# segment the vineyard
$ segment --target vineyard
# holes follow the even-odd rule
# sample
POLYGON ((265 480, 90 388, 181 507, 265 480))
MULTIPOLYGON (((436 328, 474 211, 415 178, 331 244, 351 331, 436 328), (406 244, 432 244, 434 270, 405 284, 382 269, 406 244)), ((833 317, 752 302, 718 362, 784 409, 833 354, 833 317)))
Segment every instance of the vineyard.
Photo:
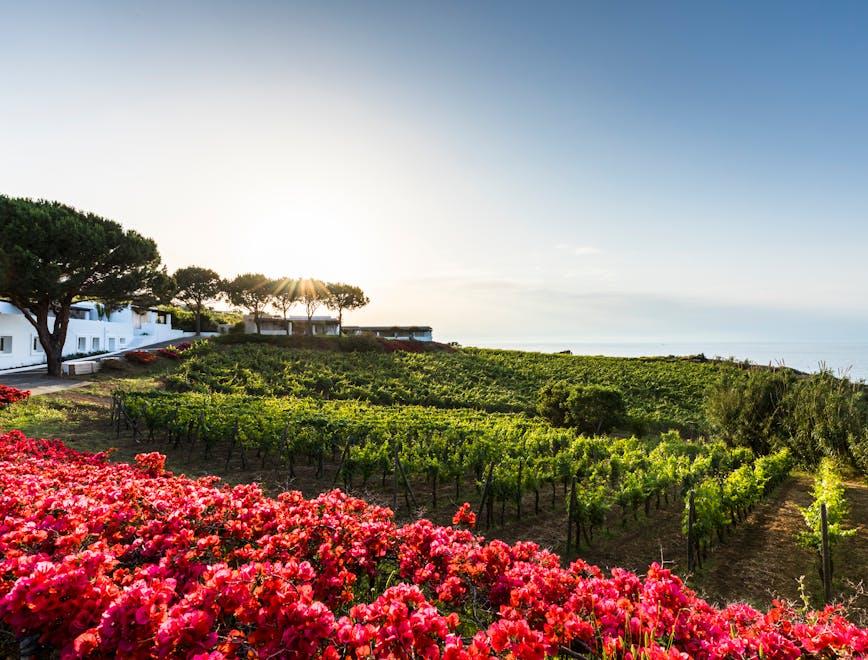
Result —
POLYGON ((631 417, 637 425, 697 431, 705 428, 704 404, 707 387, 727 373, 738 379, 745 373, 738 364, 673 358, 652 358, 634 359, 561 355, 465 348, 454 352, 395 353, 292 350, 258 343, 228 346, 200 344, 169 381, 170 387, 182 391, 205 391, 266 396, 316 396, 328 399, 354 399, 379 404, 409 404, 448 408, 471 408, 492 412, 534 412, 538 389, 552 380, 565 380, 577 384, 597 384, 615 387, 622 392, 631 417))
POLYGON ((791 462, 785 450, 755 461, 752 452, 746 448, 729 449, 721 442, 683 440, 676 431, 652 439, 583 437, 568 429, 554 429, 542 420, 519 414, 496 414, 467 409, 446 410, 416 406, 380 406, 352 401, 257 397, 223 394, 117 392, 112 416, 118 431, 128 426, 141 442, 168 445, 243 468, 251 460, 278 466, 292 479, 300 465, 307 465, 324 490, 339 484, 346 489, 372 482, 391 492, 395 509, 401 496, 409 511, 419 507, 426 487, 425 501, 434 511, 446 496, 453 504, 471 498, 482 521, 488 526, 506 517, 538 514, 542 508, 565 513, 565 552, 591 541, 600 527, 625 526, 631 517, 650 514, 651 507, 696 492, 695 516, 684 529, 701 553, 706 552, 713 532, 721 535, 725 527, 738 519, 789 472, 791 462), (335 467, 327 474, 326 460, 335 467))
POLYGON ((270 500, 254 485, 218 486, 214 478, 194 480, 166 473, 162 454, 140 454, 136 466, 107 463, 105 455, 77 453, 57 441, 31 440, 14 431, 0 438, 0 621, 14 636, 22 655, 92 656, 231 658, 349 657, 538 658, 549 656, 588 658, 860 657, 868 651, 868 631, 849 623, 832 607, 816 612, 797 612, 778 602, 765 614, 741 603, 718 610, 699 598, 669 571, 656 564, 642 577, 616 568, 610 576, 579 560, 563 568, 558 557, 532 543, 486 542, 468 529, 476 518, 466 505, 459 510, 451 526, 439 527, 423 519, 398 527, 390 511, 334 491, 308 501, 292 491, 270 500))

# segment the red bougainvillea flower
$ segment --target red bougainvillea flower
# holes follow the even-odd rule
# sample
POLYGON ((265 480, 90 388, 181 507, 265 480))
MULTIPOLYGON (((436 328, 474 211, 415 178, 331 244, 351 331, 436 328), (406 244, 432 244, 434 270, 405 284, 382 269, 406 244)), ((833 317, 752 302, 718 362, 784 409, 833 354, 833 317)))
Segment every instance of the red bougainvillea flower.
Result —
POLYGON ((105 453, 93 455, 71 450, 58 441, 32 440, 15 431, 0 436, 0 624, 20 639, 35 636, 47 652, 61 657, 188 658, 439 658, 461 660, 489 658, 600 657, 649 660, 752 658, 859 658, 868 656, 868 630, 852 625, 836 607, 803 614, 778 601, 766 613, 738 603, 719 610, 700 598, 670 571, 654 563, 644 576, 614 568, 610 575, 580 560, 563 567, 559 557, 533 543, 488 542, 457 525, 473 526, 473 513, 465 503, 447 528, 423 519, 398 528, 391 512, 335 490, 308 501, 295 491, 268 498, 257 485, 222 486, 214 476, 194 480, 166 472, 163 454, 138 454, 135 466, 107 463, 105 453))
POLYGON ((472 510, 471 506, 468 502, 464 502, 456 512, 452 519, 452 525, 465 525, 469 528, 473 529, 475 527, 477 518, 475 513, 472 510))

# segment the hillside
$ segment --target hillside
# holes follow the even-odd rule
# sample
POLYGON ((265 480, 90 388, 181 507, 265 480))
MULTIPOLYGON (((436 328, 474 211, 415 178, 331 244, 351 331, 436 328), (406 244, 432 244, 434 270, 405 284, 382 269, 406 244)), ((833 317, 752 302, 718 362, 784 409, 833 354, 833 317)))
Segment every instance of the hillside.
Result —
POLYGON ((580 384, 598 384, 616 387, 623 393, 628 411, 637 424, 661 428, 678 427, 692 432, 705 428, 704 398, 709 385, 727 372, 738 376, 744 369, 735 363, 691 360, 684 358, 645 358, 639 359, 567 355, 466 348, 453 352, 412 353, 403 351, 388 353, 369 351, 347 352, 282 348, 267 344, 255 343, 225 346, 210 344, 199 348, 168 381, 174 389, 240 393, 268 396, 316 396, 333 399, 357 399, 379 404, 413 404, 447 408, 463 407, 495 412, 533 412, 539 387, 555 379, 580 384))

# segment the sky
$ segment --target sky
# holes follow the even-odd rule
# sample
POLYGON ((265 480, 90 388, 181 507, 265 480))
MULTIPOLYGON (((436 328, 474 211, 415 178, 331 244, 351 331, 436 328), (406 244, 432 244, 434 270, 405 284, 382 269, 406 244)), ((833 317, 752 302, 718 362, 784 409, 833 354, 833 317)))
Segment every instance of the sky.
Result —
POLYGON ((226 277, 249 271, 359 283, 373 303, 346 318, 351 324, 431 324, 438 339, 480 343, 488 340, 569 341, 688 340, 729 341, 855 341, 868 339, 868 84, 868 5, 861 3, 606 3, 76 2, 0 2, 0 194, 57 200, 112 218, 156 240, 168 269, 194 264, 213 268, 226 277))

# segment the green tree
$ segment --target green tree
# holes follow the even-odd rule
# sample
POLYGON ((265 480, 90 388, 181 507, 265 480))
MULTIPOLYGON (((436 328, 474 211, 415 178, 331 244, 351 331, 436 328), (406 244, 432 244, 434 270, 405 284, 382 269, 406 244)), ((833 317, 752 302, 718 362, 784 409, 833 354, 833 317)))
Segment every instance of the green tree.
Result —
POLYGON ((298 300, 304 305, 307 318, 307 334, 312 336, 313 330, 312 319, 317 309, 327 301, 328 297, 328 289, 325 283, 320 280, 306 278, 298 281, 298 300))
POLYGON ((342 331, 342 315, 344 310, 351 310, 358 309, 367 305, 370 301, 361 288, 357 286, 343 283, 328 283, 326 286, 328 291, 325 303, 327 307, 338 312, 338 318, 339 332, 342 331))
POLYGON ((245 273, 238 276, 226 284, 226 295, 232 304, 248 310, 252 316, 257 330, 257 334, 261 334, 261 316, 263 311, 272 300, 273 295, 271 285, 271 280, 261 273, 245 273))
POLYGON ((62 354, 67 334, 71 306, 75 300, 88 299, 103 301, 112 306, 143 299, 164 283, 165 272, 160 266, 160 258, 155 242, 131 230, 125 230, 120 224, 57 202, 0 196, 0 233, 4 245, 0 253, 0 296, 8 298, 34 327, 46 356, 49 375, 60 375, 62 354))
POLYGON ((177 270, 173 275, 177 289, 174 298, 188 306, 195 313, 195 332, 197 336, 201 334, 202 322, 202 315, 205 303, 218 297, 223 288, 223 282, 219 275, 211 269, 195 266, 190 266, 177 270))
POLYGON ((273 294, 272 303, 282 314, 286 334, 290 335, 290 328, 288 320, 288 311, 298 300, 298 280, 286 277, 272 281, 271 285, 273 294))

